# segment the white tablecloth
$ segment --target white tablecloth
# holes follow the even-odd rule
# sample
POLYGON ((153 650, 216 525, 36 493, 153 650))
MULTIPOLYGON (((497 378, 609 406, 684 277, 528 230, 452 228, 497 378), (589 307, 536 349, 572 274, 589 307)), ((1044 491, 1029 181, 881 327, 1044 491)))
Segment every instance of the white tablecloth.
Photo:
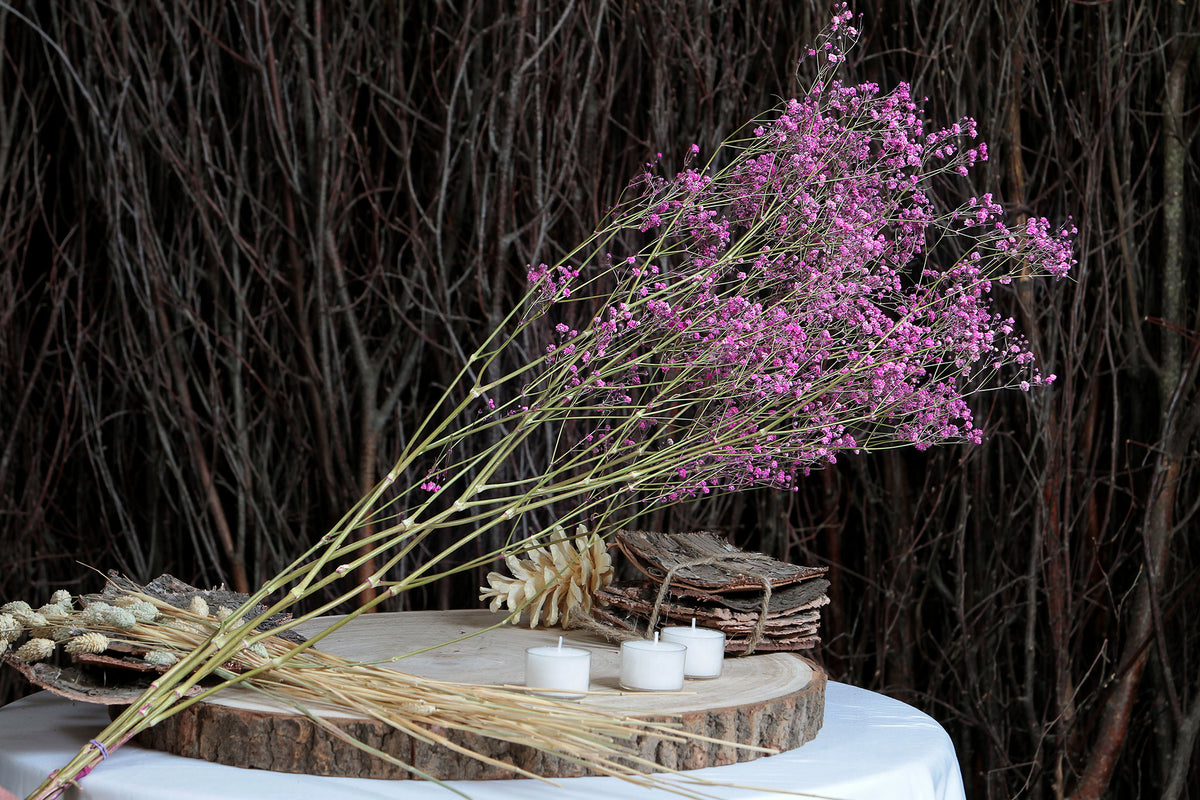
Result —
MULTIPOLYGON (((964 800, 963 784, 953 745, 945 732, 932 718, 895 699, 832 681, 827 686, 825 720, 816 739, 796 750, 735 765, 698 770, 686 774, 727 785, 698 787, 706 794, 727 800, 795 797, 797 793, 847 800, 964 800)), ((312 777, 229 767, 148 750, 131 744, 121 748, 65 796, 93 800, 292 800, 309 797, 330 800, 449 800, 457 796, 443 788, 426 782, 312 777)), ((0 785, 23 797, 50 772, 60 767, 108 723, 103 707, 68 701, 43 692, 0 708, 0 785)), ((449 783, 476 800, 528 800, 618 798, 665 800, 679 795, 626 784, 612 778, 561 779, 559 787, 528 780, 449 783)))

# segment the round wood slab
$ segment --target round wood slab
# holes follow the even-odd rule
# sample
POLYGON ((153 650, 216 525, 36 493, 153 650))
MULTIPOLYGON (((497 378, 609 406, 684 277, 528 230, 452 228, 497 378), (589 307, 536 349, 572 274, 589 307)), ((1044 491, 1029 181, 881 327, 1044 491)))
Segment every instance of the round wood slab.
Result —
MULTIPOLYGON (((619 647, 582 631, 565 632, 508 625, 485 631, 500 619, 486 610, 365 614, 318 643, 321 650, 364 661, 384 659, 430 647, 482 630, 478 635, 402 659, 391 666, 411 674, 443 680, 498 685, 524 683, 524 652, 527 647, 556 644, 561 634, 565 644, 591 650, 591 690, 607 693, 587 696, 576 702, 631 711, 634 716, 678 722, 686 731, 723 740, 781 750, 795 748, 815 737, 823 722, 826 675, 819 667, 793 653, 773 653, 725 659, 722 676, 711 680, 686 680, 683 692, 650 694, 623 691, 618 687, 619 647)), ((331 735, 291 709, 274 705, 251 691, 234 688, 176 714, 138 736, 138 743, 161 750, 229 765, 317 775, 395 779, 419 777, 331 735)), ((372 720, 348 717, 329 713, 343 731, 439 780, 513 778, 510 772, 419 741, 372 720)), ((693 769, 755 759, 760 752, 712 742, 670 742, 646 735, 636 743, 639 754, 668 769, 693 769)), ((442 732, 471 748, 547 777, 571 777, 589 774, 584 767, 539 753, 530 747, 464 734, 442 732)), ((306 623, 298 632, 311 636, 337 618, 329 617, 306 623)))

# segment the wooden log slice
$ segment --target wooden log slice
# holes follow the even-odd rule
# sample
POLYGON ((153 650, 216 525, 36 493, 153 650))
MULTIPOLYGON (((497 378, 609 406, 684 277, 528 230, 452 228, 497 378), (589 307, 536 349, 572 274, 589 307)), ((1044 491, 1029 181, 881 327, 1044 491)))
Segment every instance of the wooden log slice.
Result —
MULTIPOLYGON (((819 667, 793 653, 773 653, 726 659, 721 678, 686 681, 682 692, 649 694, 622 691, 618 686, 619 648, 589 633, 496 625, 499 617, 483 610, 364 615, 318 643, 321 649, 366 662, 413 652, 393 667, 426 678, 498 685, 523 685, 525 648, 555 644, 561 633, 566 644, 591 650, 591 691, 598 692, 576 702, 618 709, 649 720, 673 721, 690 733, 782 751, 800 746, 815 737, 823 722, 826 675, 819 667), (449 641, 427 652, 416 652, 449 641)), ((316 775, 396 779, 423 777, 370 754, 327 732, 288 706, 276 705, 249 690, 230 689, 178 713, 138 736, 140 744, 173 753, 235 766, 316 775)), ((421 773, 440 780, 512 778, 511 772, 410 737, 378 722, 331 709, 318 712, 348 734, 403 761, 421 773)), ((750 760, 763 753, 716 742, 674 742, 646 735, 634 744, 638 755, 668 769, 686 770, 750 760)), ((572 777, 590 774, 585 767, 545 755, 527 746, 442 730, 437 732, 474 750, 547 777, 572 777)), ((326 618, 304 625, 299 632, 311 637, 336 618, 326 618)))

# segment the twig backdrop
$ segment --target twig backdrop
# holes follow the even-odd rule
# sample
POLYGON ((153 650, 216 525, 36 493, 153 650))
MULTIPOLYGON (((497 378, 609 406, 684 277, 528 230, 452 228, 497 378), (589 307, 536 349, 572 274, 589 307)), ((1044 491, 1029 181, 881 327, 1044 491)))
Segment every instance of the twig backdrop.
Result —
MULTIPOLYGON (((464 3, 91 1, 0 4, 0 534, 0 595, 18 597, 93 580, 76 560, 146 580, 165 570, 198 584, 256 585, 316 538, 379 478, 427 407, 522 290, 526 265, 554 259, 586 234, 632 176, 658 152, 675 169, 694 140, 708 150, 742 120, 796 91, 795 59, 829 11, 799 3, 498 0, 464 3)), ((862 2, 866 31, 849 73, 885 87, 910 80, 936 124, 973 114, 994 153, 983 175, 1011 211, 1077 218, 1081 248, 1074 283, 1015 306, 1057 388, 1034 395, 992 395, 984 447, 854 458, 813 475, 796 494, 755 493, 647 514, 645 528, 715 528, 780 558, 834 566, 823 656, 835 678, 895 694, 928 710, 953 733, 972 797, 1195 796, 1200 700, 1196 538, 1197 292, 1197 5, 1180 2, 862 2)), ((481 575, 404 599, 423 608, 474 605, 481 575)), ((531 441, 507 469, 540 463, 554 443, 531 441)))

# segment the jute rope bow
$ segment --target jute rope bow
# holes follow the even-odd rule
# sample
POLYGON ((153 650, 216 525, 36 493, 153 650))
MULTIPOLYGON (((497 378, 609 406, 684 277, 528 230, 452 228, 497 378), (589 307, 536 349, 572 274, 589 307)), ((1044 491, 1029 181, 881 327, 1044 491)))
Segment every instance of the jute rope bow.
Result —
MULTIPOLYGON (((775 561, 769 557, 756 553, 737 552, 729 554, 720 554, 677 563, 668 570, 660 584, 648 625, 648 633, 656 629, 661 609, 672 581, 680 570, 703 565, 716 565, 735 560, 742 561, 755 559, 769 561, 775 561)), ((745 655, 752 654, 763 637, 772 591, 772 585, 768 576, 761 572, 746 570, 742 568, 738 572, 759 580, 763 587, 763 595, 758 618, 751 633, 745 655)))

